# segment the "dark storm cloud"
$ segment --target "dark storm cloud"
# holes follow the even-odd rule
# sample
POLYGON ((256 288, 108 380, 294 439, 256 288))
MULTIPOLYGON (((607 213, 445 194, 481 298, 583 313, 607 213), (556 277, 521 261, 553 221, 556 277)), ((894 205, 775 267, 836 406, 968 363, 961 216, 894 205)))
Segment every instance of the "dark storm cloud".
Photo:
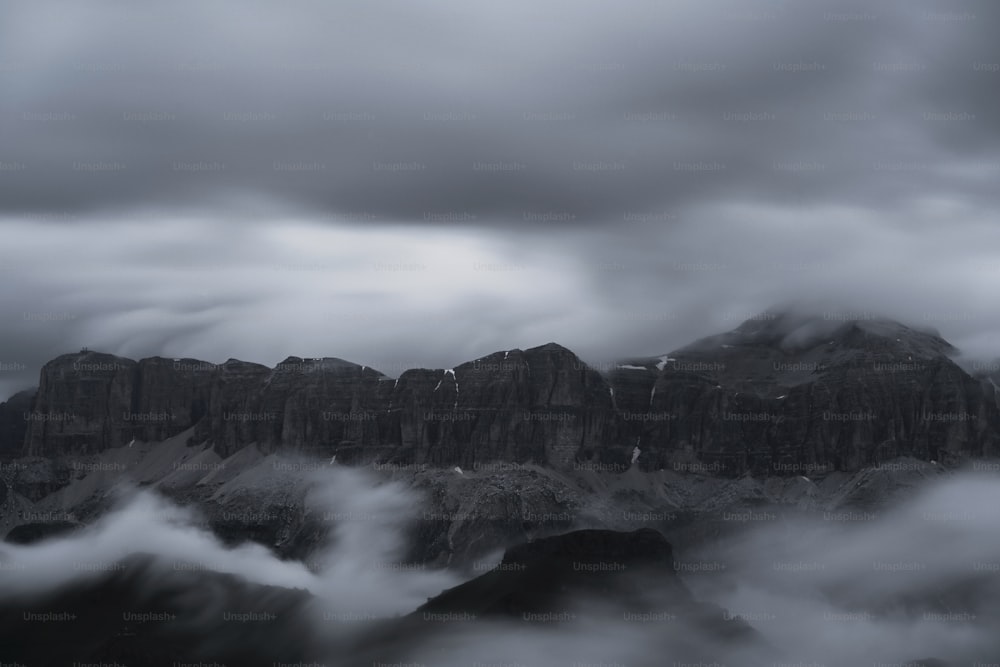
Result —
POLYGON ((21 3, 6 9, 8 33, 2 48, 6 170, 0 183, 6 210, 98 211, 111 206, 169 206, 250 192, 312 208, 317 214, 358 213, 380 220, 447 221, 464 212, 482 223, 508 226, 547 212, 569 212, 571 224, 612 222, 633 209, 687 204, 732 195, 784 201, 891 201, 933 181, 942 188, 965 188, 960 179, 941 174, 936 165, 955 154, 996 155, 996 120, 991 91, 999 75, 972 67, 999 60, 988 27, 998 10, 984 4, 948 5, 951 21, 938 3, 735 3, 635 3, 618 6, 595 2, 473 10, 456 3, 394 3, 388 16, 377 6, 176 4, 149 11, 96 2, 53 10, 45 4, 21 3), (873 162, 929 161, 928 169, 902 178, 873 172, 873 162), (966 120, 925 121, 927 113, 969 114, 966 120))
POLYGON ((0 372, 0 395, 34 382, 44 360, 85 345, 135 357, 156 354, 275 363, 287 356, 340 356, 395 374, 410 366, 450 366, 496 350, 557 340, 593 361, 669 351, 777 303, 846 304, 933 326, 968 353, 995 357, 999 317, 989 311, 1000 283, 996 182, 1000 176, 1000 50, 993 34, 1000 12, 991 2, 671 2, 634 0, 473 5, 454 2, 341 3, 183 2, 144 7, 107 2, 10 2, 0 11, 0 361, 27 367, 0 372))

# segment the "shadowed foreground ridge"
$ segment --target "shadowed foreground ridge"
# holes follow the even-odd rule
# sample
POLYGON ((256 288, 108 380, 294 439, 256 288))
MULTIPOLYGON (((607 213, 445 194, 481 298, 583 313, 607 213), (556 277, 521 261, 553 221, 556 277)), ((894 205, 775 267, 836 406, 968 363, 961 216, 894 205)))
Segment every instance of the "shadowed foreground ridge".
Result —
POLYGON ((171 667, 176 663, 212 660, 250 667, 272 665, 276 661, 302 660, 316 651, 309 624, 302 614, 312 596, 306 591, 252 583, 233 575, 208 571, 184 570, 150 555, 137 553, 107 566, 108 571, 89 579, 75 581, 46 593, 27 596, 5 594, 0 601, 0 652, 4 661, 42 667, 92 663, 117 664, 130 667, 171 667))
MULTIPOLYGON (((712 659, 739 650, 765 649, 761 636, 743 620, 730 616, 722 607, 696 601, 674 570, 671 544, 656 530, 645 528, 629 532, 598 529, 580 530, 527 542, 508 549, 500 563, 491 571, 433 597, 413 613, 363 639, 359 653, 361 659, 388 662, 404 660, 417 644, 431 643, 436 633, 469 633, 473 638, 479 625, 498 628, 497 633, 509 633, 511 643, 526 628, 552 633, 584 631, 594 623, 612 634, 616 628, 645 633, 646 638, 654 638, 676 659, 712 659)), ((662 655, 649 655, 650 665, 660 663, 662 655)))
POLYGON ((631 607, 633 612, 654 611, 658 602, 646 598, 650 590, 659 590, 668 595, 668 599, 657 601, 672 607, 691 604, 692 598, 673 570, 672 547, 658 531, 644 527, 631 533, 597 529, 581 530, 544 538, 511 547, 495 569, 473 580, 444 592, 421 607, 416 613, 464 612, 481 616, 522 616, 528 614, 565 613, 574 598, 582 594, 600 596, 606 601, 619 603, 622 608, 631 607))

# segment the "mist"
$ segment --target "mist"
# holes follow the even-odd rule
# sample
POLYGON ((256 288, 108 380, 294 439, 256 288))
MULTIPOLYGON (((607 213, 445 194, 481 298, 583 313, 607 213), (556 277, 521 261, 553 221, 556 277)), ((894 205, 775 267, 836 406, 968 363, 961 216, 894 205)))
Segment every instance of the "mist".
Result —
MULTIPOLYGON (((848 522, 830 512, 810 518, 762 522, 737 536, 688 551, 675 568, 699 600, 724 606, 727 617, 745 620, 759 633, 759 641, 729 646, 688 618, 630 618, 613 599, 574 598, 566 607, 575 619, 551 623, 479 620, 437 623, 416 633, 394 635, 380 650, 381 625, 414 611, 420 604, 469 576, 402 562, 407 530, 420 510, 422 497, 399 482, 384 479, 364 470, 335 466, 310 474, 305 504, 334 522, 329 541, 305 562, 281 559, 263 545, 247 543, 228 548, 206 529, 202 517, 148 490, 123 491, 116 507, 93 524, 70 535, 30 545, 0 545, 0 595, 31 601, 78 582, 106 575, 132 553, 152 554, 156 560, 147 583, 151 591, 162 585, 161 574, 196 565, 199 570, 228 573, 254 584, 304 590, 310 594, 297 614, 330 664, 353 664, 372 655, 430 665, 504 664, 509 665, 655 665, 669 654, 679 661, 703 660, 732 665, 817 664, 832 667, 901 662, 931 657, 960 661, 1000 653, 994 630, 1000 615, 1000 489, 994 476, 963 471, 929 484, 911 499, 888 511, 853 511, 848 522), (709 573, 690 574, 693 562, 709 573)), ((274 633, 275 643, 291 628, 277 624, 257 632, 274 633)), ((190 616, 212 625, 209 610, 192 608, 190 616)), ((658 596, 656 582, 649 582, 649 595, 658 596)))
POLYGON ((829 665, 891 664, 932 657, 952 660, 959 664, 1000 654, 995 628, 1000 614, 997 574, 1000 570, 1000 490, 996 477, 967 471, 932 483, 909 501, 887 511, 856 509, 846 512, 829 512, 810 520, 767 521, 737 537, 691 553, 689 560, 715 570, 712 575, 690 577, 693 588, 751 622, 766 638, 787 653, 792 660, 829 665))

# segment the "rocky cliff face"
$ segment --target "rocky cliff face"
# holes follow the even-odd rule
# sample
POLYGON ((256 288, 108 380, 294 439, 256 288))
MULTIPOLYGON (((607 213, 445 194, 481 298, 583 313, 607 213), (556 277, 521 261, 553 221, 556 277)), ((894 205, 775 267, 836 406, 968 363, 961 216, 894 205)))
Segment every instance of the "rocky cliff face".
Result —
POLYGON ((155 357, 140 360, 137 365, 135 382, 132 399, 135 425, 133 432, 140 441, 158 441, 167 439, 201 421, 209 412, 212 382, 216 373, 216 366, 192 359, 175 360, 155 357))
POLYGON ((274 368, 233 360, 217 365, 195 360, 144 359, 139 362, 91 352, 61 356, 43 367, 36 406, 26 429, 24 453, 29 456, 81 456, 128 444, 132 440, 161 441, 194 426, 194 442, 210 442, 223 458, 254 442, 265 453, 279 451, 336 456, 343 462, 368 460, 469 467, 487 461, 537 462, 566 467, 579 457, 611 452, 618 422, 607 381, 564 347, 550 344, 524 351, 501 352, 449 369, 410 369, 394 380, 374 369, 335 358, 313 359, 288 358, 274 368))
POLYGON ((199 422, 208 414, 211 384, 217 374, 216 365, 191 359, 172 360, 155 357, 138 361, 92 351, 60 356, 42 367, 37 398, 28 416, 23 453, 28 456, 81 456, 128 444, 131 440, 158 441, 169 438, 199 422))
POLYGON ((24 416, 31 412, 36 392, 34 390, 18 392, 0 405, 0 461, 20 457, 22 450, 28 423, 24 416))
POLYGON ((991 397, 994 404, 1000 410, 1000 359, 995 359, 987 362, 981 361, 972 362, 967 369, 970 373, 980 384, 986 396, 991 397))
POLYGON ((925 460, 948 460, 965 455, 993 457, 998 452, 1000 415, 991 394, 948 357, 956 351, 933 332, 918 331, 893 322, 878 319, 841 321, 766 313, 728 333, 704 339, 662 357, 632 361, 611 377, 620 409, 633 413, 628 426, 643 451, 640 464, 649 470, 658 467, 737 473, 749 470, 763 474, 806 474, 834 470, 852 471, 898 456, 913 456, 925 460))
MULTIPOLYGON (((373 369, 336 358, 308 359, 290 357, 273 369, 232 359, 223 364, 155 358, 138 361, 90 352, 60 356, 42 369, 38 393, 26 424, 23 453, 30 456, 86 455, 138 441, 160 441, 194 427, 192 442, 209 443, 224 458, 253 442, 264 453, 281 451, 333 457, 344 463, 371 461, 469 467, 491 461, 531 462, 566 468, 582 463, 610 470, 627 470, 638 446, 636 465, 648 470, 663 468, 720 473, 808 474, 831 470, 853 471, 903 454, 927 460, 996 455, 1000 441, 1000 403, 990 378, 973 378, 948 358, 956 350, 934 333, 875 318, 834 320, 783 313, 766 313, 727 333, 710 337, 661 357, 627 361, 605 376, 586 365, 569 350, 553 343, 530 349, 499 352, 447 369, 410 369, 393 379, 373 369)), ((13 450, 14 431, 0 450, 13 450)))
POLYGON ((135 361, 111 355, 91 352, 63 355, 45 365, 41 370, 39 388, 33 411, 29 415, 24 453, 30 456, 87 455, 128 443, 135 425, 131 418, 136 393, 137 365, 135 361))

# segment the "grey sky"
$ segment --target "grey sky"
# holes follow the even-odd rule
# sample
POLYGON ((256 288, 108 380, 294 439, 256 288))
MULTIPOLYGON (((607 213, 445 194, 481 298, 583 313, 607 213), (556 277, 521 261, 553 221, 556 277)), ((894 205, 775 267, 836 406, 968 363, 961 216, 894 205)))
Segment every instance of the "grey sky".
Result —
POLYGON ((1000 7, 990 2, 587 1, 532 3, 391 2, 365 3, 171 2, 151 8, 110 2, 45 2, 6 2, 0 9, 0 296, 0 397, 34 381, 41 362, 82 345, 136 357, 158 354, 222 360, 231 356, 272 364, 289 355, 344 357, 393 374, 408 366, 449 366, 500 349, 560 341, 591 361, 664 351, 737 324, 742 316, 787 300, 873 310, 934 327, 967 353, 995 357, 1000 256, 997 204, 1000 175, 1000 47, 995 37, 1000 7))

